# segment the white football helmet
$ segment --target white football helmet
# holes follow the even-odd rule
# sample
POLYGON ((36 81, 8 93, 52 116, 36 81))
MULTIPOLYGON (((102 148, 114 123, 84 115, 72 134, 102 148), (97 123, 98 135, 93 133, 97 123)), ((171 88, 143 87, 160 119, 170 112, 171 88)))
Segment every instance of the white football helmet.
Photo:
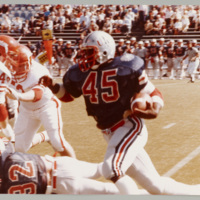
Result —
POLYGON ((100 64, 101 64, 112 58, 114 58, 115 54, 115 42, 111 35, 103 31, 94 31, 84 38, 81 50, 81 57, 78 61, 79 67, 82 72, 89 70, 90 68, 97 69, 99 65, 100 64))

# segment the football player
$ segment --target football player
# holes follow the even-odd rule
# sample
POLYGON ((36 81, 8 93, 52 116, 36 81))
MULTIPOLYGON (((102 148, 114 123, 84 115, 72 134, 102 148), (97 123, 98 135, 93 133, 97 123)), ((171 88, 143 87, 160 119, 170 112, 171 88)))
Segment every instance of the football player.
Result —
POLYGON ((7 56, 8 51, 12 51, 14 45, 16 45, 17 41, 13 38, 8 37, 3 35, 1 35, 0 38, 0 127, 4 135, 8 137, 10 140, 14 141, 14 133, 12 127, 9 123, 9 119, 14 118, 16 117, 17 113, 18 102, 10 100, 6 98, 6 89, 9 84, 10 84, 11 80, 11 74, 9 70, 7 69, 3 63, 4 61, 5 63, 6 54, 7 56), (3 38, 5 39, 7 43, 6 43, 2 41, 2 37, 3 38))
POLYGON ((38 84, 39 78, 45 75, 51 76, 48 69, 32 59, 32 53, 25 45, 17 44, 12 52, 9 52, 5 62, 6 67, 10 70, 12 77, 11 88, 8 88, 9 92, 13 94, 9 97, 20 101, 19 114, 14 127, 15 137, 15 145, 16 151, 24 152, 28 151, 31 146, 32 141, 35 134, 42 124, 46 130, 53 148, 62 155, 70 156, 75 157, 75 153, 71 146, 65 139, 62 130, 62 120, 60 111, 61 105, 60 101, 53 95, 50 89, 38 84))
POLYGON ((180 69, 180 78, 178 79, 182 79, 183 78, 185 73, 184 70, 184 63, 183 65, 182 60, 184 56, 186 51, 186 47, 183 45, 183 41, 184 40, 180 39, 177 41, 177 45, 174 47, 175 55, 175 60, 176 64, 174 65, 178 66, 176 67, 180 69))
POLYGON ((133 178, 145 189, 151 194, 183 195, 200 194, 200 185, 193 186, 177 182, 171 178, 165 177, 161 177, 156 170, 144 147, 147 141, 147 137, 148 133, 144 122, 141 118, 148 119, 152 119, 157 117, 164 104, 162 96, 159 90, 149 81, 144 69, 144 61, 140 58, 132 54, 125 54, 118 57, 114 57, 115 53, 115 42, 111 35, 102 31, 94 31, 85 37, 82 47, 82 56, 78 63, 70 68, 64 76, 61 84, 53 82, 52 79, 45 76, 41 78, 40 82, 47 86, 62 99, 68 101, 83 95, 85 102, 88 115, 93 116, 96 121, 98 129, 101 129, 103 135, 108 144, 104 159, 102 166, 102 174, 107 179, 113 181, 119 190, 121 194, 135 194, 135 183, 132 178, 133 178), (148 93, 152 98, 152 103, 148 105, 146 110, 136 109, 132 110, 132 98, 138 93, 148 93), (130 112, 130 115, 124 115, 125 112, 130 112))
MULTIPOLYGON (((101 175, 99 171, 100 169, 101 163, 91 163, 78 160, 67 156, 61 157, 41 156, 33 154, 28 154, 19 152, 15 152, 12 144, 0 138, 0 193, 11 194, 79 194, 119 194, 118 190, 114 184, 92 180, 99 178, 101 175)), ((143 190, 138 190, 138 194, 147 194, 147 192, 143 190)))
POLYGON ((186 54, 183 58, 181 62, 182 64, 184 60, 188 57, 188 66, 187 71, 190 77, 190 82, 194 83, 195 81, 195 76, 197 72, 197 69, 199 65, 199 52, 197 48, 192 46, 192 41, 188 41, 187 44, 188 49, 187 50, 186 54))

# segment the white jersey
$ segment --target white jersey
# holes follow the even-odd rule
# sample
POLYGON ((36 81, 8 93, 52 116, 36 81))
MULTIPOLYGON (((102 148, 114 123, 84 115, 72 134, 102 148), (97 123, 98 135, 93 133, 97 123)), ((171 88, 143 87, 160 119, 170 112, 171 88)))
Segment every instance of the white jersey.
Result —
POLYGON ((0 104, 5 103, 5 89, 6 89, 8 84, 10 83, 11 79, 11 74, 10 72, 1 61, 0 63, 0 104))
POLYGON ((35 89, 42 90, 43 92, 42 98, 40 100, 32 102, 25 102, 21 101, 20 104, 21 107, 22 105, 25 109, 30 110, 36 110, 42 108, 45 104, 46 106, 47 101, 51 100, 53 96, 53 94, 49 88, 38 84, 40 78, 45 75, 51 76, 47 68, 35 61, 33 61, 31 68, 31 69, 27 75, 27 78, 21 82, 19 80, 18 82, 13 79, 11 83, 11 87, 21 93, 27 92, 35 89))

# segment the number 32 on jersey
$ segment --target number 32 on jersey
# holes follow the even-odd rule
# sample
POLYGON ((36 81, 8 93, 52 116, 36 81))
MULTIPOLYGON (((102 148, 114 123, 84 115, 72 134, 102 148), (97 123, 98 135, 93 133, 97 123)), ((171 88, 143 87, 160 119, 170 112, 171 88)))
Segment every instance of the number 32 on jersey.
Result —
POLYGON ((116 102, 119 98, 120 97, 118 84, 117 81, 113 78, 117 76, 117 69, 112 70, 102 71, 102 74, 100 83, 101 84, 97 83, 98 77, 98 73, 95 71, 91 71, 85 81, 82 87, 82 91, 84 96, 89 96, 90 102, 94 104, 98 104, 99 103, 99 99, 101 96, 101 98, 105 103, 109 103, 116 102), (97 85, 99 85, 100 89, 101 90, 98 90, 97 85), (107 91, 103 92, 104 89, 108 89, 107 91), (100 95, 98 93, 100 92, 98 91, 102 91, 100 95))

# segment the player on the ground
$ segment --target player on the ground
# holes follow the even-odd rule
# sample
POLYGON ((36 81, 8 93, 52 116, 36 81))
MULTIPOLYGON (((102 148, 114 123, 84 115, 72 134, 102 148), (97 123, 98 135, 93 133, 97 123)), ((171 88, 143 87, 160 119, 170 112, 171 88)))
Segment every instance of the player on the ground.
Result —
POLYGON ((158 89, 149 81, 144 69, 144 61, 140 58, 132 54, 126 54, 114 58, 115 52, 115 44, 114 40, 109 34, 102 31, 95 31, 84 38, 82 50, 82 57, 77 64, 71 67, 66 73, 63 78, 63 83, 53 83, 51 78, 43 77, 40 80, 43 84, 50 87, 54 94, 58 94, 61 99, 70 100, 83 95, 85 102, 88 115, 93 116, 96 121, 98 128, 102 130, 103 135, 108 144, 102 167, 102 173, 105 178, 114 182, 121 194, 135 194, 135 189, 133 178, 145 189, 152 194, 164 194, 183 195, 200 194, 200 185, 193 186, 177 182, 171 178, 165 177, 161 177, 156 170, 147 153, 144 148, 147 141, 147 137, 148 133, 144 121, 140 118, 151 119, 156 118, 164 104, 162 96, 158 89), (152 98, 152 103, 147 103, 147 110, 132 109, 132 100, 137 93, 148 93, 152 98), (130 173, 131 177, 127 176, 126 173, 130 173))
POLYGON ((54 96, 49 88, 46 88, 38 84, 39 78, 45 75, 51 76, 48 69, 32 59, 32 55, 29 49, 23 45, 17 44, 13 52, 9 52, 5 62, 6 67, 11 71, 12 76, 11 87, 15 89, 8 89, 13 95, 9 97, 16 99, 20 101, 19 114, 15 124, 14 130, 15 134, 15 145, 16 151, 24 152, 28 151, 31 146, 32 141, 35 134, 37 132, 41 125, 43 125, 49 137, 51 143, 54 149, 62 155, 66 155, 70 156, 75 157, 75 153, 72 148, 70 144, 65 140, 62 130, 62 121, 60 109, 61 105, 60 101, 54 96))
MULTIPOLYGON (((19 152, 15 152, 11 143, 3 144, 7 142, 0 138, 0 154, 1 152, 0 161, 0 193, 13 194, 52 194, 50 193, 59 194, 119 194, 119 192, 115 185, 111 183, 106 183, 94 180, 100 177, 101 175, 99 171, 101 164, 95 163, 91 163, 78 160, 67 156, 61 157, 41 156, 32 154, 28 154, 19 152)), ((143 190, 138 190, 138 194, 148 194, 143 190)))

